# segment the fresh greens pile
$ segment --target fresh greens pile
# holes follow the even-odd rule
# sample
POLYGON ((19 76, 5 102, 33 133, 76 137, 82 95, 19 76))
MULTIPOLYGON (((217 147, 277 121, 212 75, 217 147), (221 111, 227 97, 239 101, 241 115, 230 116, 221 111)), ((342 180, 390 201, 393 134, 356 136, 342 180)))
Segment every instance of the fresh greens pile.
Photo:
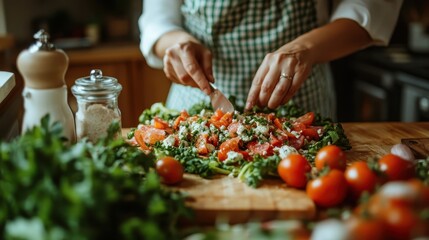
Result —
MULTIPOLYGON (((250 186, 255 187, 259 186, 264 178, 274 176, 278 176, 277 171, 277 166, 281 159, 277 154, 269 157, 254 156, 252 161, 248 161, 243 159, 235 161, 235 164, 229 164, 218 160, 216 154, 211 154, 203 158, 193 149, 188 146, 173 146, 165 144, 161 141, 155 143, 153 147, 155 155, 159 157, 166 155, 171 156, 179 160, 184 167, 186 172, 197 174, 203 177, 207 178, 216 174, 233 175, 250 186)), ((318 141, 311 141, 302 148, 301 153, 312 163, 318 150, 327 145, 334 144, 344 149, 350 149, 351 147, 342 127, 340 123, 334 123, 331 119, 323 118, 317 113, 313 125, 323 127, 323 134, 318 141)), ((173 121, 180 113, 166 108, 158 102, 150 109, 145 110, 139 118, 141 124, 149 125, 155 116, 167 121, 173 121)), ((253 108, 253 113, 270 113, 274 112, 277 117, 296 118, 305 114, 304 110, 291 103, 274 110, 253 108)), ((192 107, 188 112, 190 116, 201 116, 209 112, 214 112, 208 103, 203 102, 192 107)), ((130 133, 128 138, 132 138, 134 134, 130 133)), ((235 109, 243 109, 239 107, 235 109)))
POLYGON ((13 141, 0 143, 0 239, 7 239, 171 239, 178 238, 176 222, 179 217, 189 216, 189 209, 184 206, 184 198, 180 193, 165 189, 152 169, 155 159, 153 155, 147 155, 119 138, 114 137, 120 129, 118 124, 113 124, 109 129, 108 136, 94 144, 84 141, 68 146, 61 137, 62 127, 57 123, 49 126, 49 115, 41 120, 41 125, 32 129, 13 141))

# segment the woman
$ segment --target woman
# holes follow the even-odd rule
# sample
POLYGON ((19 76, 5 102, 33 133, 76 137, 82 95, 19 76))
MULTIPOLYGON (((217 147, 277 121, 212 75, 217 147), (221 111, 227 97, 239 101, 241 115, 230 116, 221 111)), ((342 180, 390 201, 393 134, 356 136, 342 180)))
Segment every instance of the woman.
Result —
POLYGON ((227 94, 237 97, 238 103, 249 109, 256 105, 263 107, 275 108, 291 99, 306 110, 318 112, 325 116, 335 117, 335 98, 333 85, 326 67, 326 63, 374 44, 387 45, 391 35, 403 0, 345 0, 333 5, 327 1, 303 0, 235 0, 215 1, 193 0, 145 0, 143 8, 143 13, 139 21, 141 32, 141 49, 149 65, 156 67, 163 68, 166 75, 173 83, 167 100, 167 106, 178 110, 189 107, 198 102, 208 99, 207 95, 211 92, 209 82, 215 83, 220 90, 227 94), (334 10, 327 24, 328 14, 330 8, 334 10))

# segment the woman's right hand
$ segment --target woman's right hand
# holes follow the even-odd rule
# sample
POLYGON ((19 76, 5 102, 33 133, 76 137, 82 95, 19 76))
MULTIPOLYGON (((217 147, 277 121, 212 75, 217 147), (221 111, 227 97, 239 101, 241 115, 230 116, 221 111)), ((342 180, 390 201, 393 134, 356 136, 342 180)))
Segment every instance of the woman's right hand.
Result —
POLYGON ((211 88, 208 82, 214 82, 214 79, 212 69, 212 56, 210 51, 205 46, 198 42, 194 41, 186 41, 184 42, 177 43, 166 49, 163 59, 164 66, 163 70, 166 75, 171 81, 188 86, 197 87, 199 88, 207 94, 211 94, 211 88))

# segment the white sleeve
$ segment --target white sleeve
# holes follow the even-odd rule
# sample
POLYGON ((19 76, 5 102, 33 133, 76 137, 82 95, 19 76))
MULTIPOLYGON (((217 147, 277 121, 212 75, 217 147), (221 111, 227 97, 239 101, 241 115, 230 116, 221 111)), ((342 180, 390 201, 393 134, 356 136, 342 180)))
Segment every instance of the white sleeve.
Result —
POLYGON ((393 33, 403 0, 342 0, 332 14, 331 21, 342 18, 352 19, 364 28, 369 34, 377 45, 386 45, 388 44, 393 33))
POLYGON ((139 19, 140 37, 140 48, 149 66, 157 68, 162 68, 164 62, 154 54, 153 47, 159 38, 164 34, 171 31, 181 29, 182 21, 180 10, 180 8, 182 1, 176 0, 143 0, 143 12, 139 19))

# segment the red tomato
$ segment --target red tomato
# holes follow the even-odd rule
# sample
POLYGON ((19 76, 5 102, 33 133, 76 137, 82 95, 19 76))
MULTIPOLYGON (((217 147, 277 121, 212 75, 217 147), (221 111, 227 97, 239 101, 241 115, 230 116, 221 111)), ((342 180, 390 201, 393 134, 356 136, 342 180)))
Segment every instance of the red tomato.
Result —
POLYGON ((187 111, 182 111, 180 114, 175 120, 173 124, 173 128, 176 129, 178 129, 181 122, 186 120, 189 116, 189 115, 187 111))
POLYGON ((347 183, 345 178, 344 173, 336 169, 333 169, 325 175, 310 181, 307 185, 306 191, 309 198, 313 200, 315 204, 321 207, 332 207, 342 203, 346 196, 347 192, 347 183))
POLYGON ((406 180, 412 178, 414 174, 414 168, 411 162, 403 159, 398 156, 391 154, 387 154, 378 160, 379 167, 381 172, 384 173, 388 181, 402 180, 406 180))
POLYGON ((262 156, 269 156, 273 155, 274 151, 273 150, 273 146, 269 145, 271 144, 267 142, 260 144, 262 143, 255 142, 251 142, 249 143, 248 143, 247 147, 251 153, 258 154, 262 156))
POLYGON ((384 209, 384 210, 381 214, 381 218, 385 224, 386 228, 387 239, 398 240, 409 239, 413 239, 414 237, 423 236, 425 231, 425 225, 422 220, 420 220, 416 212, 412 211, 410 208, 398 205, 390 205, 389 207, 384 209))
POLYGON ((281 160, 277 168, 278 173, 283 180, 289 186, 297 188, 304 188, 307 183, 307 175, 311 170, 311 166, 307 160, 302 155, 298 154, 291 154, 281 160))
POLYGON ((209 149, 207 145, 208 143, 208 134, 199 134, 195 143, 195 147, 197 148, 198 154, 205 155, 208 153, 209 153, 209 149))
POLYGON ((350 166, 348 166, 345 172, 345 177, 348 183, 350 189, 352 193, 356 200, 357 200, 364 191, 371 193, 375 188, 377 183, 377 177, 375 173, 369 168, 366 162, 362 161, 353 162, 350 166))
POLYGON ((282 140, 271 133, 270 136, 270 144, 274 147, 279 147, 283 145, 283 141, 282 140))
POLYGON ((317 133, 318 128, 309 127, 307 128, 303 130, 302 130, 301 134, 305 136, 306 138, 307 136, 310 140, 315 139, 313 140, 318 140, 320 138, 318 132, 317 133))
POLYGON ((346 169, 346 156, 340 147, 339 147, 335 145, 327 145, 319 150, 315 158, 315 165, 318 171, 322 170, 325 166, 326 166, 330 168, 331 169, 337 169, 343 171, 346 169))
POLYGON ((154 122, 153 126, 158 129, 165 129, 169 128, 169 126, 168 122, 158 117, 154 117, 154 122))
POLYGON ((221 161, 227 159, 227 153, 230 151, 239 151, 239 146, 240 138, 238 137, 234 137, 236 138, 229 139, 222 143, 219 148, 218 155, 218 159, 221 161))
POLYGON ((167 156, 157 160, 156 165, 156 170, 158 174, 161 178, 163 183, 168 184, 176 184, 182 181, 183 177, 184 170, 182 165, 181 165, 179 161, 172 157, 167 156))
POLYGON ((361 218, 353 216, 346 220, 346 227, 349 231, 350 235, 349 234, 351 240, 384 240, 385 231, 383 222, 381 220, 374 218, 361 218))
POLYGON ((289 140, 289 144, 293 147, 298 150, 302 148, 305 144, 305 137, 302 135, 297 138, 293 137, 295 138, 290 138, 289 140))
POLYGON ((219 109, 215 111, 215 112, 210 119, 209 122, 218 128, 222 127, 223 126, 228 127, 228 126, 232 121, 232 113, 230 112, 225 113, 221 110, 219 109))
POLYGON ((313 124, 315 116, 314 112, 309 112, 301 116, 294 121, 296 123, 301 123, 307 126, 309 126, 313 124))

